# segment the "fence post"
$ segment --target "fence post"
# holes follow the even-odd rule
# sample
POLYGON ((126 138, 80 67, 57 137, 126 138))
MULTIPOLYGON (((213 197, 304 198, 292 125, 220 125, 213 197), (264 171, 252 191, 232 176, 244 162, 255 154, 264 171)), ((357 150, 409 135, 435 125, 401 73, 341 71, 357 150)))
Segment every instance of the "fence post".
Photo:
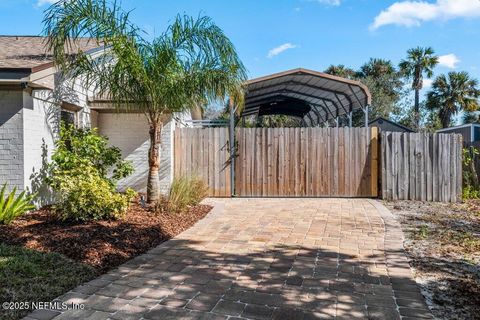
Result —
POLYGON ((230 116, 229 135, 230 157, 230 178, 231 196, 235 196, 235 112, 234 103, 232 97, 229 98, 230 116))

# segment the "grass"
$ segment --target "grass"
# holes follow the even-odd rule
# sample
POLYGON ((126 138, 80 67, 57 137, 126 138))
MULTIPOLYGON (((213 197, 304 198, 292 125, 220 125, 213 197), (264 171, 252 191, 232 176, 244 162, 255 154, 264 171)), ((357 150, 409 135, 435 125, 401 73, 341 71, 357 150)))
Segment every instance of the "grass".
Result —
MULTIPOLYGON (((69 290, 82 283, 95 277, 95 272, 93 268, 83 264, 75 262, 60 254, 54 253, 44 253, 16 246, 0 244, 0 302, 22 302, 26 301, 31 302, 50 301, 69 290)), ((29 310, 0 310, 0 319, 5 320, 19 319, 27 314, 29 310)))
POLYGON ((200 178, 196 177, 178 177, 173 180, 170 188, 169 195, 167 201, 167 206, 168 210, 175 212, 181 212, 185 211, 189 207, 198 205, 207 195, 208 188, 204 182, 200 178))
POLYGON ((428 238, 429 232, 429 227, 426 225, 422 225, 415 228, 412 233, 413 238, 417 240, 424 240, 428 238))

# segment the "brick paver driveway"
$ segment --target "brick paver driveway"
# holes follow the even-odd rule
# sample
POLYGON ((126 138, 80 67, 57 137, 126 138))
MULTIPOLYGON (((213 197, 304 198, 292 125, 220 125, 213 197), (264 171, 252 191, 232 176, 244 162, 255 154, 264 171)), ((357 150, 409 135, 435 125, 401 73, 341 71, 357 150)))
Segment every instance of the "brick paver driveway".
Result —
POLYGON ((395 319, 432 318, 414 281, 402 247, 402 233, 390 212, 377 201, 364 199, 227 199, 214 201, 216 207, 207 217, 183 234, 97 279, 75 289, 60 298, 64 301, 85 304, 85 310, 70 310, 60 314, 52 311, 35 312, 30 316, 47 318, 57 315, 56 319, 235 319, 239 318, 262 319, 303 319, 326 318, 349 319, 363 318, 380 319, 395 319))

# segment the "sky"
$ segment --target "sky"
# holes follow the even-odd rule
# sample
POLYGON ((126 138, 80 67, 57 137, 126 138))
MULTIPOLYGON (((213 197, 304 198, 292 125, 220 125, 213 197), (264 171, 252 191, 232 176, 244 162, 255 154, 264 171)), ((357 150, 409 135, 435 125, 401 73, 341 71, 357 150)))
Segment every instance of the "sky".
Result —
MULTIPOLYGON (((183 0, 121 0, 122 7, 132 11, 131 16, 134 22, 147 33, 150 39, 162 32, 177 14, 208 15, 220 26, 233 42, 248 71, 249 77, 253 78, 298 67, 322 71, 331 64, 342 64, 356 69, 372 57, 391 60, 395 65, 406 56, 407 49, 418 46, 431 46, 440 57, 440 64, 435 70, 436 75, 450 71, 467 71, 474 77, 480 79, 480 0, 419 0, 415 1, 375 0, 183 0)), ((0 0, 0 34, 13 35, 39 35, 42 31, 43 12, 54 0, 0 0)), ((427 80, 425 84, 428 88, 432 81, 427 80)))

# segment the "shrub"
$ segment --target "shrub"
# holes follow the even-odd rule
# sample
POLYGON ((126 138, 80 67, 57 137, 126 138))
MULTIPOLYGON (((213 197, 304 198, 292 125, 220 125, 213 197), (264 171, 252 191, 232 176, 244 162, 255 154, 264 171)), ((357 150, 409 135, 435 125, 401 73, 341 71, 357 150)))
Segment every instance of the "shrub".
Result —
POLYGON ((71 125, 62 125, 59 138, 55 145, 55 151, 52 157, 51 172, 56 173, 68 174, 71 171, 79 168, 86 167, 94 168, 102 178, 106 179, 113 184, 120 179, 128 176, 134 171, 131 162, 122 160, 120 148, 108 146, 108 140, 106 137, 99 135, 96 129, 78 129, 71 125), (112 172, 111 177, 107 177, 109 172, 112 172))
POLYGON ((122 160, 120 150, 115 147, 109 147, 107 138, 98 135, 97 130, 81 129, 76 129, 72 126, 62 126, 59 139, 56 143, 56 149, 52 157, 52 162, 49 167, 48 183, 56 193, 58 201, 54 207, 58 215, 64 220, 81 221, 118 218, 125 214, 134 195, 133 191, 129 189, 125 194, 116 192, 116 181, 129 175, 133 170, 131 163, 122 160), (112 171, 111 177, 106 176, 112 171))
POLYGON ((480 199, 480 190, 476 189, 473 186, 469 185, 468 185, 463 188, 463 199, 480 199))
POLYGON ((468 148, 463 148, 463 186, 464 184, 463 193, 463 199, 479 199, 480 195, 478 176, 475 167, 475 158, 479 155, 479 151, 473 147, 468 148))
POLYGON ((126 212, 132 199, 135 195, 135 191, 128 189, 125 194, 118 193, 108 180, 102 177, 94 170, 85 167, 77 174, 59 175, 54 178, 56 189, 59 193, 59 199, 55 207, 57 214, 64 220, 82 221, 108 219, 116 219, 122 217, 126 212))
POLYGON ((168 209, 175 212, 179 212, 183 211, 188 207, 197 205, 205 198, 207 194, 208 188, 204 182, 200 178, 196 177, 180 177, 173 180, 169 193, 167 203, 168 209))
POLYGON ((7 185, 5 183, 0 192, 0 224, 10 224, 13 220, 26 212, 35 208, 32 204, 32 202, 34 195, 27 195, 25 191, 21 192, 17 197, 16 194, 17 188, 15 187, 5 198, 6 189, 7 185))

